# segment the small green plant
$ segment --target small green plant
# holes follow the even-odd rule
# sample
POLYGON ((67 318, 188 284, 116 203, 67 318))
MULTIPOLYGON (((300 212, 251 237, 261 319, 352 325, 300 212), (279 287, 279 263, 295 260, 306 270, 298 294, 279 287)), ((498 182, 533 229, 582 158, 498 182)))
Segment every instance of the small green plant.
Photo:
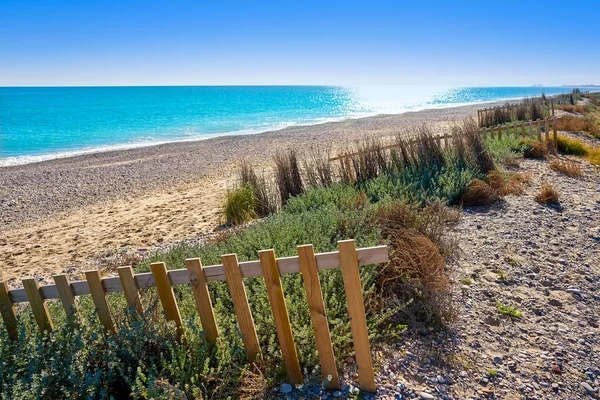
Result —
POLYGON ((225 204, 223 208, 223 213, 228 224, 238 225, 250 221, 256 217, 257 201, 253 188, 248 185, 243 185, 229 192, 228 192, 225 204))
POLYGON ((465 285, 470 285, 472 284, 472 280, 467 278, 468 279, 465 279, 461 280, 461 283, 465 285))
POLYGON ((508 282, 509 280, 508 276, 501 270, 497 270, 498 279, 503 282, 508 282))
POLYGON ((558 151, 563 154, 579 156, 584 156, 588 154, 589 150, 588 146, 584 143, 580 141, 575 139, 571 139, 567 137, 561 135, 558 136, 557 147, 558 151))
POLYGON ((511 318, 521 318, 522 314, 522 313, 512 306, 508 306, 501 303, 497 300, 496 301, 496 305, 497 309, 500 314, 508 316, 511 318))
POLYGON ((498 375, 498 371, 492 368, 491 368, 487 370, 487 374, 491 377, 494 377, 498 375))

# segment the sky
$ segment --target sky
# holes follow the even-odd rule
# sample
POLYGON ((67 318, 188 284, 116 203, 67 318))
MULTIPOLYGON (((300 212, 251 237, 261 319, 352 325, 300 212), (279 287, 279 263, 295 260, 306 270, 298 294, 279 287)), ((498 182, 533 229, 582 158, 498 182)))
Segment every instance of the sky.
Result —
POLYGON ((0 86, 149 85, 436 85, 471 86, 600 84, 600 44, 597 28, 600 12, 600 1, 580 0, 575 3, 549 0, 541 1, 459 1, 309 1, 162 1, 94 0, 80 1, 0 0, 0 86))

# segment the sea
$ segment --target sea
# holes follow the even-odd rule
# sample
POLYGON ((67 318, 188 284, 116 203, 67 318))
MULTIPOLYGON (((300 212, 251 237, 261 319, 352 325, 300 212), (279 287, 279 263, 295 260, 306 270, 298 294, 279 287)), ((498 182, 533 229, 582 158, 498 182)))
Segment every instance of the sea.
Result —
MULTIPOLYGON (((573 87, 487 87, 377 86, 346 87, 322 86, 157 86, 153 87, 0 87, 0 167, 97 152, 147 146, 177 141, 201 140, 218 136, 251 134, 298 125, 308 125, 380 114, 394 114, 412 111, 537 96, 542 94, 551 95, 570 92, 573 87)), ((581 90, 599 90, 582 86, 581 90)))

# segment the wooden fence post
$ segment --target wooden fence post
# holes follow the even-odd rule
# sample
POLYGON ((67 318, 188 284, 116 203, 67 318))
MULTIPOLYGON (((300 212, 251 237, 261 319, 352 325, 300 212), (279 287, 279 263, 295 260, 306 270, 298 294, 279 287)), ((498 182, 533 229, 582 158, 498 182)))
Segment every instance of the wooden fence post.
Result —
POLYGON ((178 341, 185 337, 182 320, 173 289, 170 281, 165 263, 161 262, 150 264, 150 268, 154 278, 158 294, 167 320, 175 322, 176 326, 176 337, 178 341))
POLYGON ((135 277, 133 269, 131 266, 123 266, 116 269, 127 301, 128 306, 136 311, 140 315, 144 315, 144 309, 139 291, 138 283, 135 281, 135 277))
POLYGON ((548 118, 546 118, 544 119, 544 123, 545 139, 547 143, 549 140, 549 122, 548 118))
POLYGON ((233 303, 248 359, 252 362, 258 357, 262 358, 262 356, 252 315, 250 310, 241 272, 236 254, 228 254, 221 257, 226 277, 233 303))
POLYGON ((280 275, 274 250, 271 249, 258 252, 260 262, 263 274, 269 300, 271 305, 273 317, 276 329, 284 363, 290 383, 294 385, 301 384, 303 379, 290 323, 289 316, 284 297, 280 275))
POLYGON ((99 271, 95 270, 85 271, 86 278, 91 296, 93 300, 99 319, 107 333, 114 333, 116 329, 112 317, 106 294, 99 271))
POLYGON ((510 132, 511 124, 509 123, 507 123, 506 128, 506 134, 507 138, 510 138, 510 132))
POLYGON ((313 246, 311 245, 305 245, 297 247, 301 271, 308 302, 321 368, 323 378, 331 377, 331 380, 327 383, 327 388, 331 390, 339 389, 339 379, 329 330, 318 272, 313 246))
POLYGON ((77 326, 81 321, 78 314, 78 303, 76 298, 74 294, 67 275, 62 274, 53 276, 63 307, 67 316, 67 319, 71 325, 73 327, 77 326))
POLYGON ((53 329, 53 324, 44 298, 39 288, 39 284, 37 278, 27 278, 22 281, 25 290, 35 318, 41 333, 46 331, 51 332, 53 329))
POLYGON ((557 148, 557 143, 558 139, 557 134, 557 129, 556 118, 553 118, 553 139, 555 147, 557 148))
POLYGON ((498 132, 498 139, 501 139, 502 137, 502 126, 500 125, 498 125, 497 132, 498 130, 497 134, 498 132))
POLYGON ((531 119, 529 122, 529 137, 532 138, 533 136, 533 122, 531 119))
POLYGON ((346 240, 338 242, 340 264, 342 272, 344 284, 348 305, 348 309, 358 369, 359 385, 362 390, 368 392, 376 392, 376 387, 374 376, 373 367, 368 336, 364 306, 356 250, 354 240, 346 240))
POLYGON ((541 141, 542 139, 541 132, 541 120, 539 119, 537 119, 537 135, 538 141, 542 142, 541 141))
POLYGON ((206 332, 206 338, 207 342, 214 346, 216 344, 219 334, 212 304, 205 276, 200 259, 198 257, 193 259, 188 259, 185 261, 186 267, 190 274, 191 285, 196 305, 204 331, 206 332))
POLYGON ((526 126, 524 120, 522 123, 522 138, 525 138, 526 136, 526 126))
POLYGON ((18 340, 18 332, 16 314, 13 302, 9 294, 9 290, 8 286, 6 282, 0 282, 0 311, 9 336, 13 340, 18 340))

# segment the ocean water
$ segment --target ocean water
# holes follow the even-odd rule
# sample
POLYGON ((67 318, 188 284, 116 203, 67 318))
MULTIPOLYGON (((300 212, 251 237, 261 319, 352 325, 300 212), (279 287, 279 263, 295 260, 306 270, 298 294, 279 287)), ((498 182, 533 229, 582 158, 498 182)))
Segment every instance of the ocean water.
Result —
POLYGON ((180 87, 0 87, 0 166, 20 164, 54 158, 113 149, 134 147, 183 140, 196 140, 222 135, 257 133, 294 125, 311 124, 385 113, 400 113, 413 110, 443 107, 539 95, 543 92, 550 95, 572 91, 567 87, 492 87, 470 88, 390 86, 351 87, 299 86, 191 86, 180 87))

